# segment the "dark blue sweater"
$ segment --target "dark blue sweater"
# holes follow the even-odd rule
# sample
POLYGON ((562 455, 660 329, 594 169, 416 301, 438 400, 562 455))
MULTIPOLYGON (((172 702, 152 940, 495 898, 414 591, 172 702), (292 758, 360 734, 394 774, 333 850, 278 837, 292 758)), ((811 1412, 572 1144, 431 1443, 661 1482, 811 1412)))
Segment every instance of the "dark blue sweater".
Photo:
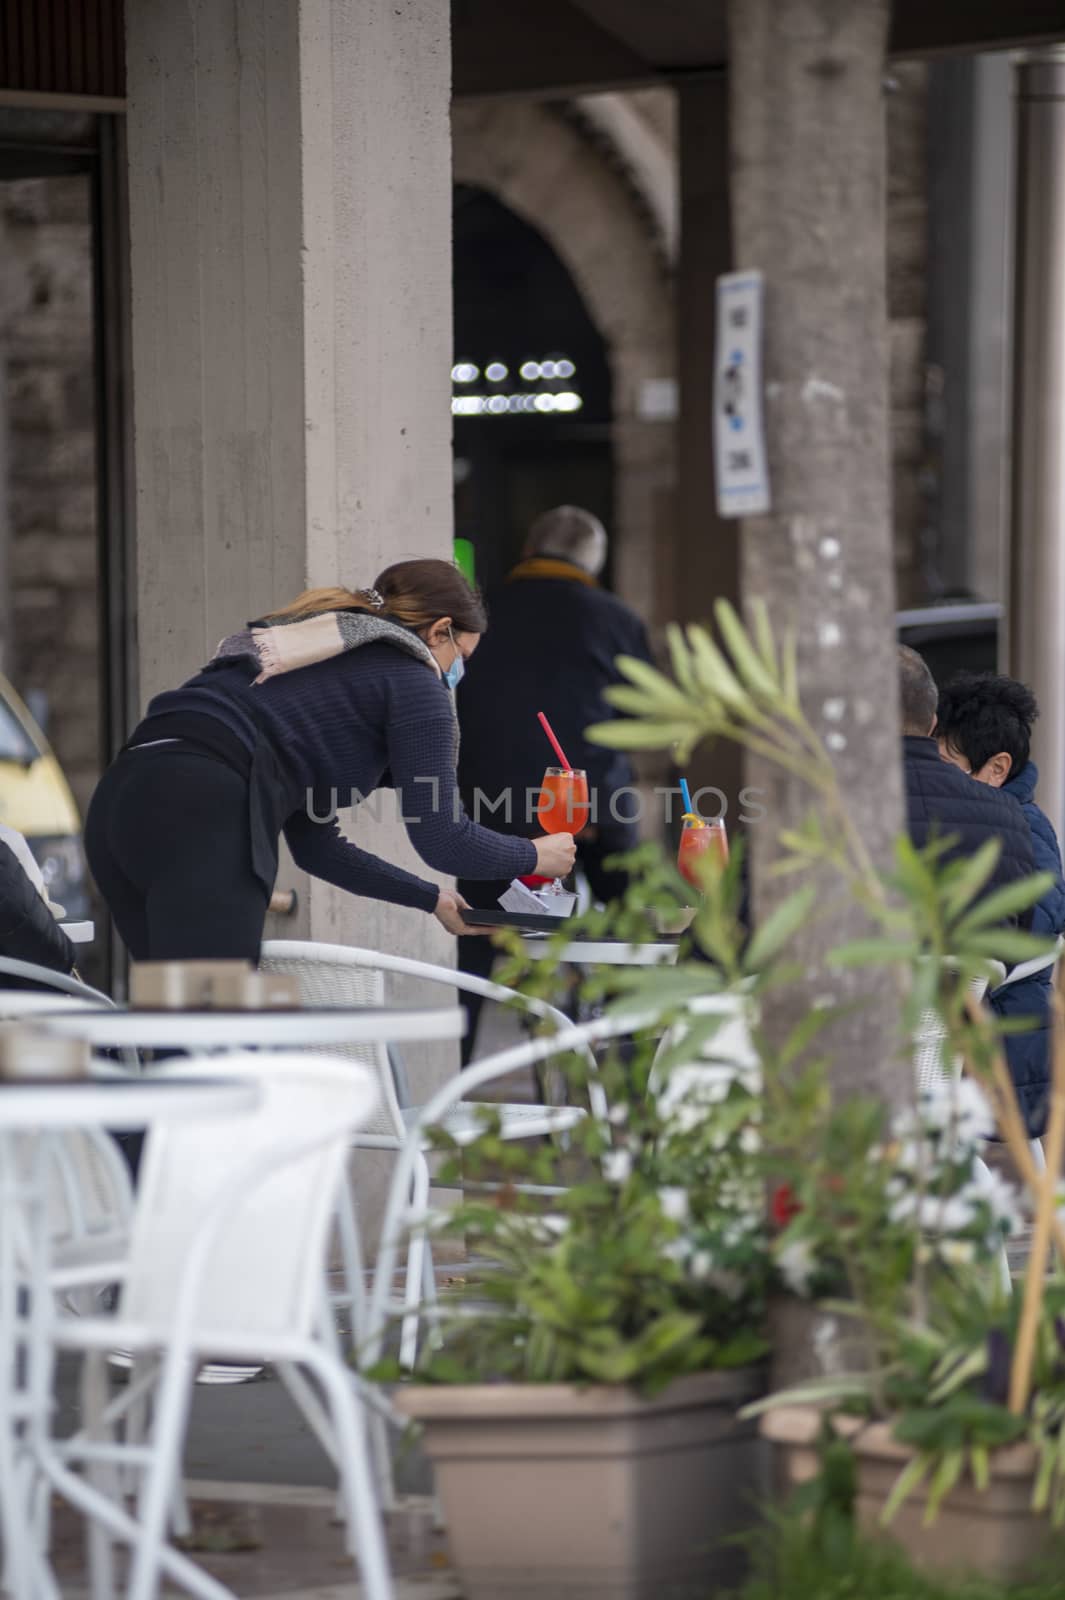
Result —
MULTIPOLYGON (((264 738, 275 760, 280 787, 276 811, 297 866, 352 893, 433 911, 439 887, 363 850, 341 836, 336 809, 358 804, 379 787, 392 785, 399 793, 404 821, 418 854, 434 871, 467 878, 502 879, 533 872, 537 855, 531 840, 503 836, 472 822, 460 803, 456 779, 457 729, 451 693, 427 665, 383 640, 254 685, 246 658, 217 660, 178 689, 155 696, 148 708, 148 718, 172 713, 209 715, 226 726, 250 752, 264 738)), ((143 723, 138 736, 148 738, 152 731, 143 723)))

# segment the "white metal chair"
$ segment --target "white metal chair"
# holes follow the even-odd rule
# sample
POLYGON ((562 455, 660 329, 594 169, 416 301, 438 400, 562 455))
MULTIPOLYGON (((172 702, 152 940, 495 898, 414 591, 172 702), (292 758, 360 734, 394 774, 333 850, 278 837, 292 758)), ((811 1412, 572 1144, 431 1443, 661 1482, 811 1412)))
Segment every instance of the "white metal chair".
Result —
POLYGON ((434 1126, 447 1126, 450 1111, 464 1096, 509 1073, 541 1065, 553 1057, 569 1053, 587 1055, 595 1044, 632 1033, 657 1021, 654 1015, 633 1011, 601 1017, 579 1026, 571 1025, 551 1037, 528 1041, 471 1064, 437 1091, 411 1115, 389 1187, 367 1313, 367 1335, 361 1357, 368 1366, 380 1357, 389 1321, 398 1311, 404 1317, 404 1333, 410 1316, 417 1316, 422 1280, 407 1275, 407 1294, 401 1307, 396 1307, 391 1290, 398 1260, 406 1240, 424 1237, 427 1220, 425 1206, 414 1180, 423 1158, 427 1135, 434 1126))
MULTIPOLYGON (((553 1022, 558 1030, 569 1030, 570 1022, 559 1009, 496 984, 447 968, 384 953, 335 945, 295 941, 268 941, 262 946, 261 971, 295 978, 306 1007, 384 1005, 386 972, 479 994, 503 1004, 514 1004, 533 1017, 553 1022)), ((354 1147, 398 1152, 406 1146, 411 1127, 421 1126, 419 1105, 402 1105, 387 1047, 383 1045, 320 1047, 324 1051, 369 1065, 378 1073, 380 1096, 376 1117, 353 1139, 354 1147)), ((401 1359, 407 1367, 415 1364, 420 1304, 435 1297, 435 1280, 430 1241, 420 1228, 408 1240, 403 1299, 409 1308, 401 1340, 401 1359)), ((358 1243, 353 1195, 341 1197, 338 1221, 345 1285, 341 1301, 350 1304, 353 1344, 359 1352, 367 1335, 364 1265, 358 1243)), ((490 1108, 499 1118, 504 1139, 530 1138, 565 1133, 585 1114, 579 1107, 495 1102, 490 1108)), ((460 1143, 475 1139, 483 1128, 483 1105, 463 1101, 461 1088, 448 1100, 448 1112, 441 1125, 460 1143)), ((429 1146, 423 1134, 411 1175, 410 1209, 420 1217, 426 1213, 430 1191, 429 1146)), ((502 1066, 481 1081, 491 1081, 512 1068, 502 1066)), ((605 1109, 601 1094, 592 1103, 601 1114, 605 1109)), ((496 1064, 507 1059, 508 1051, 488 1059, 496 1064)))
POLYGON ((19 988, 35 984, 44 989, 86 1000, 114 1009, 114 1001, 108 996, 80 980, 49 968, 10 957, 0 957, 0 977, 9 977, 19 980, 19 988))
MULTIPOLYGON (((921 1093, 941 1082, 946 1072, 961 1073, 964 1064, 959 1060, 947 1065, 944 1060, 944 1046, 947 1035, 941 1018, 935 1010, 929 1009, 921 1013, 912 1043, 912 1055, 917 1091, 921 1093)), ((990 987, 999 986, 1006 976, 1006 968, 1000 961, 990 961, 988 975, 971 980, 970 991, 976 1001, 982 1000, 990 987)))
POLYGON ((689 1003, 684 1016, 672 1024, 660 1041, 651 1070, 651 1088, 679 1094, 719 1085, 726 1090, 738 1078, 755 1091, 761 1086, 761 1064, 751 1036, 751 999, 741 993, 728 992, 701 997, 689 1003), (690 1057, 683 1053, 684 1043, 691 1033, 691 1021, 718 1015, 722 1020, 712 1034, 693 1047, 690 1057), (667 1084, 661 1082, 662 1068, 667 1056, 681 1054, 670 1068, 667 1084))
MULTIPOLYGON (((390 1600, 392 1592, 378 1508, 375 1504, 363 1416, 352 1380, 322 1322, 322 1278, 328 1232, 351 1133, 372 1116, 378 1094, 372 1074, 347 1062, 294 1053, 212 1058, 213 1071, 254 1077, 263 1087, 259 1107, 241 1120, 237 1149, 229 1120, 155 1127, 149 1135, 139 1181, 129 1262, 119 1312, 113 1316, 56 1322, 55 1343, 85 1353, 84 1426, 72 1440, 50 1441, 43 1457, 47 1476, 90 1517, 90 1566, 93 1600, 106 1600, 113 1590, 112 1541, 128 1542, 134 1548, 127 1600, 154 1600, 164 1572, 205 1600, 232 1600, 229 1592, 165 1542, 166 1520, 180 1490, 181 1449, 196 1368, 205 1357, 270 1360, 287 1375, 310 1376, 324 1397, 318 1428, 338 1464, 347 1527, 367 1600, 390 1600), (155 1361, 125 1392, 109 1402, 102 1376, 104 1355, 117 1344, 155 1361), (120 1444, 115 1429, 150 1387, 155 1392, 150 1441, 120 1444), (132 1466, 142 1475, 135 1518, 116 1499, 119 1470, 132 1466), (89 1486, 69 1469, 71 1461, 85 1464, 89 1486)), ((163 1076, 196 1076, 205 1063, 184 1061, 156 1069, 163 1076)))

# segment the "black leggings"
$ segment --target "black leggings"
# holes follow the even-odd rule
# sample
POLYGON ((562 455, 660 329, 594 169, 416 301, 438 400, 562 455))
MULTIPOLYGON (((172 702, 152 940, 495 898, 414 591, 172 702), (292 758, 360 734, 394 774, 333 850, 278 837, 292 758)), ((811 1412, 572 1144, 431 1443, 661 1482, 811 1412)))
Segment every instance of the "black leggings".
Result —
POLYGON ((269 895, 252 870, 247 779, 217 759, 182 746, 161 745, 122 752, 102 778, 92 798, 85 825, 85 847, 91 871, 115 921, 120 936, 134 960, 243 958, 258 962, 269 895))

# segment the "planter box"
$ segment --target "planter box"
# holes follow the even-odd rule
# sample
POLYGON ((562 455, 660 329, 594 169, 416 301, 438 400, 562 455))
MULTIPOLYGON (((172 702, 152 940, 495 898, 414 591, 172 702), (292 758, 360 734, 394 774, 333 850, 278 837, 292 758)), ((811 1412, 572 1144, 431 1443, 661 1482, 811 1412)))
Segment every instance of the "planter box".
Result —
MULTIPOLYGON (((934 1523, 924 1526, 927 1485, 921 1486, 902 1506, 885 1530, 879 1519, 901 1470, 912 1457, 912 1450, 893 1439, 889 1423, 862 1424, 858 1419, 839 1419, 840 1431, 850 1437, 858 1460, 858 1516, 863 1526, 897 1541, 916 1567, 929 1571, 977 1572, 986 1577, 1009 1581, 1019 1576, 1045 1553, 1054 1535, 1049 1518, 1030 1510, 1036 1467, 1036 1452, 1026 1443, 1013 1445, 991 1454, 991 1482, 982 1494, 966 1476, 942 1502, 934 1523)), ((783 1407, 762 1417, 762 1434, 776 1446, 781 1475, 789 1488, 808 1480, 817 1472, 816 1442, 822 1417, 815 1407, 783 1407)))
POLYGON ((399 1389, 394 1398, 400 1409, 424 1425, 424 1449, 432 1462, 449 1532, 451 1556, 468 1600, 708 1600, 715 1586, 742 1577, 743 1552, 722 1542, 754 1523, 764 1494, 763 1449, 754 1426, 736 1422, 736 1409, 765 1390, 759 1372, 746 1370, 703 1374, 680 1380, 655 1400, 645 1401, 626 1388, 553 1385, 428 1386, 399 1389))

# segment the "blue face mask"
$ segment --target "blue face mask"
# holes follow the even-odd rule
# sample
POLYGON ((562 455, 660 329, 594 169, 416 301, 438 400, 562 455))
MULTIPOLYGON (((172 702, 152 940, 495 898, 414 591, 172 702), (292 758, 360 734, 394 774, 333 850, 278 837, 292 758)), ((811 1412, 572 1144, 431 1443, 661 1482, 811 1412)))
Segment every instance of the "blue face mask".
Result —
POLYGON ((465 660, 455 641, 452 631, 448 629, 448 636, 456 651, 456 656, 450 667, 443 674, 444 681, 453 692, 463 678, 465 669, 465 660))

